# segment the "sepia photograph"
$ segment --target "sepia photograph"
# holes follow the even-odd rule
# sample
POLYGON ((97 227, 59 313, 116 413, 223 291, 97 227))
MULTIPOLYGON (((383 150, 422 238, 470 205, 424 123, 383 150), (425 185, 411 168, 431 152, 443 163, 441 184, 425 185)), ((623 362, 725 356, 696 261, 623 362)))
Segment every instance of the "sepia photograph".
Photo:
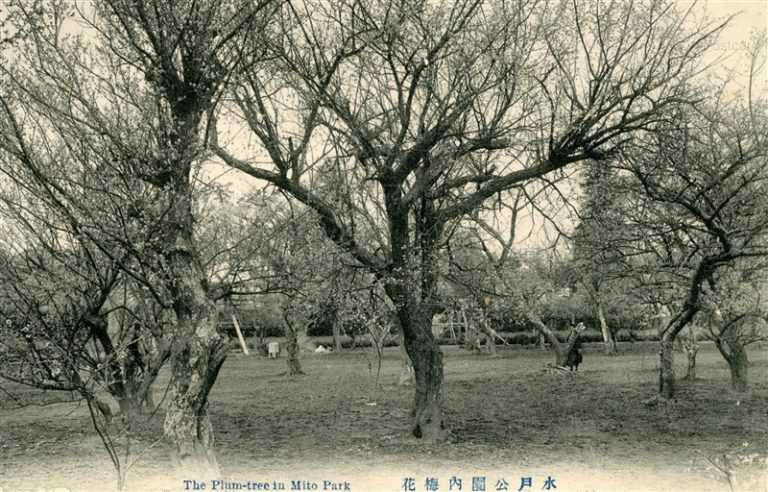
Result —
POLYGON ((0 492, 738 492, 768 492, 768 0, 0 0, 0 492))

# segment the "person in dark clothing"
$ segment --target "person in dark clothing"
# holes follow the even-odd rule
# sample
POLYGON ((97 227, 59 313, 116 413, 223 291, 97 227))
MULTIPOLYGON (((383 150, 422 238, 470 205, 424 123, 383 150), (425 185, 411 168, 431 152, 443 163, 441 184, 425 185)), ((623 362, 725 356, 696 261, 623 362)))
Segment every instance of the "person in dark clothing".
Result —
POLYGON ((566 357, 566 361, 565 365, 572 371, 578 371, 578 367, 581 363, 583 361, 583 357, 580 351, 581 341, 577 339, 569 352, 566 357))

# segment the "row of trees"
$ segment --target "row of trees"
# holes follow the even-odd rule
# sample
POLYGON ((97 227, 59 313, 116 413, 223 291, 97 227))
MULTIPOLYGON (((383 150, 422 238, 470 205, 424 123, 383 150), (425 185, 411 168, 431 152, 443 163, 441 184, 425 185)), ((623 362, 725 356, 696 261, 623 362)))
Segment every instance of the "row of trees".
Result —
MULTIPOLYGON (((708 327, 731 368, 735 387, 743 389, 746 383, 746 358, 743 344, 762 338, 756 334, 766 315, 764 301, 768 222, 764 192, 768 163, 765 142, 766 107, 763 101, 729 99, 721 92, 714 102, 680 109, 655 132, 643 139, 636 139, 609 168, 593 172, 591 186, 609 190, 598 195, 604 200, 583 223, 576 242, 580 257, 595 272, 590 279, 598 296, 600 286, 619 278, 635 287, 639 300, 670 312, 660 329, 661 347, 660 391, 667 397, 673 396, 675 376, 672 366, 673 344, 682 331, 695 323, 708 327)), ((760 68, 753 64, 752 73, 760 68)))
MULTIPOLYGON (((217 300, 272 287, 299 301, 323 291, 317 272, 301 268, 334 247, 334 260, 351 266, 335 281, 350 300, 364 290, 394 310, 415 375, 412 432, 417 437, 439 441, 447 429, 442 412, 443 360, 431 328, 433 316, 442 309, 439 278, 445 270, 454 286, 510 298, 546 333, 537 311, 546 297, 530 278, 536 272, 514 265, 515 217, 525 206, 546 218, 546 207, 581 162, 598 171, 588 186, 594 215, 609 210, 622 220, 611 256, 641 258, 657 278, 688 279, 688 293, 663 335, 662 393, 672 395, 670 344, 702 307, 706 293, 726 291, 727 280, 718 274, 737 262, 759 261, 763 243, 761 190, 766 150, 759 132, 765 120, 759 104, 721 120, 710 115, 731 114, 723 108, 695 109, 708 92, 701 82, 702 58, 726 23, 700 22, 668 1, 614 2, 460 0, 443 5, 425 1, 353 0, 339 2, 207 0, 166 4, 155 0, 101 0, 88 5, 68 1, 12 0, 8 3, 11 34, 4 41, 0 91, 0 147, 4 216, 20 231, 5 264, 21 298, 35 292, 24 311, 40 326, 50 318, 51 332, 77 333, 80 346, 102 342, 93 316, 103 318, 118 286, 153 308, 136 318, 170 361, 171 380, 164 428, 184 466, 217 467, 207 400, 227 353, 226 339, 217 329, 217 300), (200 171, 212 157, 285 195, 292 220, 283 221, 273 208, 258 203, 223 229, 204 227, 214 201, 200 171), (483 243, 484 265, 473 264, 450 248, 457 238, 471 237, 483 243), (67 297, 53 287, 61 276, 79 281, 67 297), (503 210, 512 226, 488 219, 503 210), (150 320, 148 312, 161 313, 162 323, 150 320), (669 251, 658 248, 677 236, 669 251), (76 272, 59 270, 74 261, 76 272), (658 235, 647 233, 666 223, 658 235)), ((601 312, 603 271, 582 279, 601 312)), ((585 233, 577 257, 602 264, 614 263, 589 252, 596 235, 585 233)), ((84 372, 80 361, 71 363, 70 377, 84 372)), ((43 385, 52 376, 45 367, 36 380, 43 385)), ((299 302, 285 313, 302 316, 299 302)))

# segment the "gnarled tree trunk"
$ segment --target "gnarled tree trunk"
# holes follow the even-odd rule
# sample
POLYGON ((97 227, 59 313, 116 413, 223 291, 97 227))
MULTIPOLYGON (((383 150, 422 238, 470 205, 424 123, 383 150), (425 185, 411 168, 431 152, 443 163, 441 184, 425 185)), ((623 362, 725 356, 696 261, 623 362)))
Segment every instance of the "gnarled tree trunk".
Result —
POLYGON ((427 306, 418 306, 412 307, 398 308, 398 317, 403 330, 405 347, 413 366, 415 381, 415 398, 412 412, 413 420, 413 431, 414 436, 433 442, 441 441, 446 435, 442 411, 442 395, 443 371, 442 352, 431 330, 432 313, 427 306))
POLYGON ((732 390, 739 392, 745 392, 748 388, 748 359, 745 347, 740 343, 731 343, 731 357, 729 361, 729 365, 731 376, 732 390))
POLYGON ((288 370, 287 374, 290 376, 296 376, 305 374, 301 367, 300 358, 300 346, 298 340, 298 333, 294 325, 290 322, 287 313, 284 315, 286 331, 286 346, 288 370))
POLYGON ((674 349, 675 342, 678 338, 678 334, 692 321, 700 309, 700 300, 702 284, 714 271, 714 265, 717 260, 707 257, 700 261, 689 288, 687 297, 678 314, 671 318, 669 322, 659 327, 660 345, 659 393, 662 398, 669 399, 673 398, 675 394, 674 349))
POLYGON ((659 384, 659 392, 662 397, 669 399, 673 398, 675 391, 674 351, 674 339, 668 339, 665 336, 660 343, 660 361, 659 384))
MULTIPOLYGON (((218 473, 218 464, 215 456, 213 431, 208 412, 209 404, 208 397, 228 352, 227 339, 218 329, 218 316, 216 304, 209 296, 207 277, 196 246, 193 230, 192 191, 190 182, 191 162, 178 164, 172 182, 172 189, 163 257, 165 261, 166 287, 170 293, 176 321, 170 354, 171 372, 169 399, 164 426, 165 434, 174 443, 180 465, 183 470, 200 474, 218 473)), ((200 120, 191 119, 188 129, 196 128, 200 120)))
POLYGON ((746 349, 741 341, 735 338, 729 339, 721 336, 715 339, 716 346, 728 364, 731 376, 731 386, 734 391, 739 392, 745 392, 748 388, 748 366, 749 364, 746 349))
POLYGON ((403 335, 405 349, 413 365, 415 380, 415 395, 412 413, 413 419, 412 434, 431 442, 441 442, 447 435, 442 410, 442 395, 443 369, 442 352, 432 330, 432 320, 436 312, 437 294, 437 245, 442 235, 443 224, 436 219, 433 200, 421 196, 418 207, 414 210, 415 240, 411 242, 409 210, 402 201, 401 182, 395 180, 384 183, 386 209, 389 221, 392 256, 391 272, 384 288, 395 307, 396 313, 403 335), (419 254, 412 257, 411 251, 419 254))
POLYGON ((186 470, 209 473, 218 472, 218 464, 215 456, 213 431, 208 412, 208 397, 226 357, 227 349, 224 337, 218 333, 215 304, 204 296, 202 289, 191 289, 190 296, 185 296, 187 302, 179 304, 177 311, 178 321, 177 336, 172 345, 170 396, 164 426, 165 432, 175 445, 181 467, 186 470))

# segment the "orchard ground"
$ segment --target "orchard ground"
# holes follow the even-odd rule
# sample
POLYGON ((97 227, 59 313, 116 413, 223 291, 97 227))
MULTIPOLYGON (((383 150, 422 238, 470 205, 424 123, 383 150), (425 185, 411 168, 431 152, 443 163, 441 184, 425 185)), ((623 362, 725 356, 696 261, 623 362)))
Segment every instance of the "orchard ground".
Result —
MULTIPOLYGON (((472 491, 472 477, 486 477, 485 491, 496 491, 504 479, 517 492, 523 477, 532 477, 528 491, 542 491, 548 476, 555 480, 556 492, 589 491, 695 491, 768 490, 768 349, 751 346, 750 391, 744 394, 731 393, 727 365, 711 344, 704 344, 698 356, 697 381, 680 381, 677 402, 667 405, 646 401, 657 392, 657 345, 652 343, 620 344, 620 356, 603 356, 597 346, 586 345, 584 362, 578 374, 553 374, 542 370, 553 356, 538 349, 500 347, 498 356, 475 355, 453 346, 445 347, 445 415, 452 433, 449 443, 430 447, 411 436, 408 427, 412 388, 397 386, 401 365, 398 348, 386 349, 378 387, 376 383, 376 361, 369 350, 360 349, 336 354, 304 354, 302 363, 307 375, 287 379, 285 361, 232 353, 225 363, 210 401, 222 473, 221 477, 175 477, 168 447, 162 440, 162 411, 143 424, 131 449, 143 453, 128 475, 129 488, 143 491, 184 490, 183 479, 207 480, 207 491, 213 479, 260 482, 283 482, 290 491, 292 479, 313 482, 323 489, 323 479, 350 483, 353 492, 402 491, 405 479, 414 478, 414 491, 424 491, 427 478, 437 478, 437 491, 448 491, 451 477, 462 478, 463 490, 472 491), (733 474, 731 486, 726 480, 726 470, 733 474)), ((90 423, 85 405, 69 402, 51 403, 65 395, 41 394, 2 383, 21 402, 0 395, 0 490, 67 488, 71 490, 112 490, 115 485, 113 468, 90 423)), ((685 374, 685 355, 677 353, 678 375, 685 374)), ((165 380, 160 380, 155 393, 161 402, 165 380)))

